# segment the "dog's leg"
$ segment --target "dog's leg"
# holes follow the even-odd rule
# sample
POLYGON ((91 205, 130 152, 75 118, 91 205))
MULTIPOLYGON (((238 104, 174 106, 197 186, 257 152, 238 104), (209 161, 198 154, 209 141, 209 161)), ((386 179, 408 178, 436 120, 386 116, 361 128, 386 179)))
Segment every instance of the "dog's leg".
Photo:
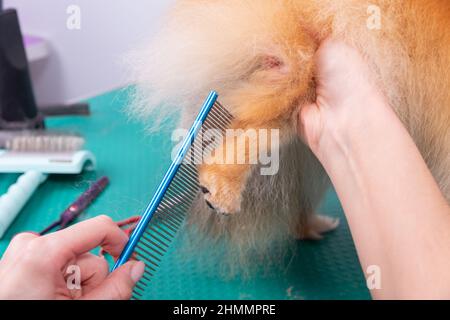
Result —
POLYGON ((334 230, 339 226, 339 219, 334 218, 318 213, 318 209, 330 185, 330 181, 325 171, 319 162, 307 147, 300 145, 301 155, 297 157, 301 159, 299 165, 302 168, 298 171, 299 175, 300 187, 297 191, 299 195, 300 210, 296 211, 299 216, 298 222, 294 227, 293 234, 296 239, 303 240, 318 240, 322 239, 324 234, 334 230))
POLYGON ((300 225, 297 231, 297 238, 300 240, 320 240, 323 238, 323 234, 335 230, 339 225, 339 219, 319 214, 311 214, 307 217, 305 225, 300 225))

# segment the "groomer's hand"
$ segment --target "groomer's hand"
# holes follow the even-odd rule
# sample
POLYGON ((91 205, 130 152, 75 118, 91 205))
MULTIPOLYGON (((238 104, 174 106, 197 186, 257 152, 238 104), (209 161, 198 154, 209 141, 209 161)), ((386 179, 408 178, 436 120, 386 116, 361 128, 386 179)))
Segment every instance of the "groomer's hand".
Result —
POLYGON ((128 239, 124 232, 108 216, 100 216, 80 223, 61 231, 41 237, 31 233, 22 233, 13 238, 0 263, 0 299, 129 299, 134 286, 144 273, 144 266, 143 262, 130 261, 109 275, 108 262, 104 258, 88 253, 93 249, 100 246, 115 258, 119 256, 128 239))
POLYGON ((346 146, 352 144, 354 135, 360 136, 376 120, 384 121, 385 114, 395 117, 394 113, 387 102, 384 95, 375 82, 368 64, 357 50, 341 41, 333 39, 327 39, 321 45, 315 56, 316 64, 315 80, 316 84, 316 101, 312 104, 301 107, 299 118, 299 134, 311 149, 321 161, 326 159, 328 154, 335 154, 347 153, 349 150, 343 150, 346 146))
POLYGON ((316 55, 316 102, 306 106, 300 106, 299 119, 299 133, 320 161, 331 179, 343 208, 364 270, 378 270, 373 273, 377 283, 370 286, 373 297, 379 299, 450 299, 450 276, 449 272, 450 250, 450 207, 408 131, 389 104, 388 99, 374 81, 374 77, 364 56, 355 49, 341 41, 328 39, 322 44, 316 55))

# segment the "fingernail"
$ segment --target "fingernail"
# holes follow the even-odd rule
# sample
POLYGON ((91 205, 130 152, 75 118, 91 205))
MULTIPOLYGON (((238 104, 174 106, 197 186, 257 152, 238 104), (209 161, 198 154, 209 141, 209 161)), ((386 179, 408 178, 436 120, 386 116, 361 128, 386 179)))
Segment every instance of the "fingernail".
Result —
POLYGON ((145 264, 141 261, 137 261, 133 266, 131 270, 131 277, 134 282, 137 283, 143 275, 145 270, 145 264))

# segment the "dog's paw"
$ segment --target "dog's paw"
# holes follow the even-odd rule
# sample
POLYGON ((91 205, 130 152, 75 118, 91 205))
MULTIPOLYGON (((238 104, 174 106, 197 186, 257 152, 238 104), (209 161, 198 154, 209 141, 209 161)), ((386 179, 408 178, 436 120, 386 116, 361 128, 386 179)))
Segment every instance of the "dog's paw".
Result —
POLYGON ((309 215, 306 226, 299 227, 297 238, 301 240, 320 240, 323 238, 323 234, 335 230, 339 225, 339 219, 317 214, 309 215))
POLYGON ((243 186, 242 176, 244 173, 234 168, 230 168, 234 165, 226 166, 206 165, 199 168, 199 178, 200 188, 204 195, 205 201, 209 208, 222 215, 230 215, 239 212, 241 208, 241 197, 243 186))

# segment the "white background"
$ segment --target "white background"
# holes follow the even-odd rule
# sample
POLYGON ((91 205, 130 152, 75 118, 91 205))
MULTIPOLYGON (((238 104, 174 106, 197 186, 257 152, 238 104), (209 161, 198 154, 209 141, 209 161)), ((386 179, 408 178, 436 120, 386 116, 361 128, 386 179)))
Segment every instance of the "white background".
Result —
POLYGON ((5 8, 13 7, 18 9, 22 29, 24 33, 41 36, 49 40, 50 50, 50 56, 45 60, 33 63, 31 67, 32 77, 38 103, 42 105, 46 104, 75 102, 125 85, 128 78, 121 62, 121 56, 131 48, 141 43, 157 30, 159 18, 174 0, 4 0, 5 8), (69 30, 66 26, 66 22, 69 16, 66 12, 69 5, 78 5, 81 10, 81 30, 69 30))

